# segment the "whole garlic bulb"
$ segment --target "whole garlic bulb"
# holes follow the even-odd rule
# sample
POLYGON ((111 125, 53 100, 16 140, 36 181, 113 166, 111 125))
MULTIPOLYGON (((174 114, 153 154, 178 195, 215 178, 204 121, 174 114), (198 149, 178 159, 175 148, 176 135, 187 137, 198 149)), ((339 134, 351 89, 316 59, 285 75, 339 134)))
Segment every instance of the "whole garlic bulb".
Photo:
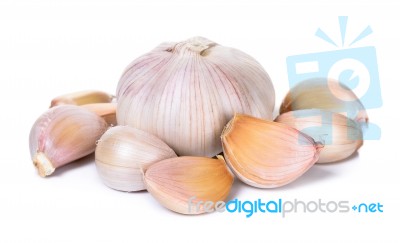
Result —
POLYGON ((164 43, 152 51, 138 58, 127 67, 120 80, 117 90, 117 120, 119 125, 129 125, 151 133, 164 141, 179 155, 214 156, 222 151, 219 137, 224 127, 236 112, 242 113, 265 119, 272 119, 275 95, 273 86, 268 75, 259 63, 248 55, 238 50, 220 45, 202 37, 197 37, 177 43, 164 43))
POLYGON ((97 143, 95 154, 96 167, 104 183, 111 188, 122 191, 137 191, 146 189, 143 180, 143 174, 149 165, 165 159, 176 157, 174 151, 158 138, 138 129, 126 126, 117 126, 107 130, 97 143))

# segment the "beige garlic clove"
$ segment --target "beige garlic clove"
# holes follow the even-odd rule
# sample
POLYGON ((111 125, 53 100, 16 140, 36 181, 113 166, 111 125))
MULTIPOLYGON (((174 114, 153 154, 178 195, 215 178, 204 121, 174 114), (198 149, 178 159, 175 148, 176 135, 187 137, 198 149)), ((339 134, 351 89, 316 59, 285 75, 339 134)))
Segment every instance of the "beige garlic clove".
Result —
POLYGON ((149 165, 164 159, 176 157, 175 152, 169 147, 163 141, 156 137, 138 129, 126 126, 117 126, 109 129, 101 138, 98 142, 95 154, 96 166, 99 174, 105 184, 114 189, 122 191, 138 191, 146 189, 143 180, 143 173, 149 165))
POLYGON ((117 104, 115 103, 95 103, 91 104, 87 104, 80 106, 93 112, 104 119, 110 126, 114 126, 117 125, 116 114, 116 110, 117 104))
POLYGON ((37 168, 40 176, 44 177, 50 175, 59 167, 83 157, 95 151, 96 142, 107 129, 107 124, 102 118, 91 112, 79 106, 68 105, 64 105, 51 108, 38 118, 31 129, 29 141, 30 141, 30 153, 34 164, 37 168))
POLYGON ((177 43, 164 43, 150 52, 140 57, 131 63, 124 72, 119 82, 117 90, 117 116, 118 124, 132 126, 148 132, 158 137, 164 141, 179 155, 204 156, 211 157, 218 154, 223 150, 219 138, 223 128, 235 112, 250 114, 254 116, 271 120, 275 96, 274 89, 269 76, 260 64, 252 57, 236 49, 223 46, 202 37, 196 37, 177 43))
POLYGON ((233 176, 227 167, 223 159, 214 159, 202 157, 178 157, 161 161, 150 166, 145 173, 145 180, 148 190, 155 199, 165 207, 175 212, 183 214, 200 214, 206 212, 206 207, 211 206, 204 204, 212 202, 212 206, 217 202, 225 200, 229 194, 234 179, 233 176))
POLYGON ((348 88, 338 81, 333 79, 320 78, 316 78, 303 81, 298 84, 289 91, 281 105, 280 110, 280 114, 294 110, 317 109, 322 109, 337 113, 340 113, 350 118, 360 122, 368 122, 368 116, 363 105, 351 89, 348 88))
POLYGON ((88 90, 86 91, 80 91, 66 94, 56 97, 51 101, 51 105, 50 108, 55 106, 62 105, 70 104, 71 105, 81 105, 95 103, 108 103, 112 101, 113 97, 113 95, 100 91, 92 90, 88 90))
POLYGON ((359 124, 353 120, 346 117, 340 114, 322 110, 314 109, 308 110, 298 110, 282 114, 275 119, 276 122, 282 123, 294 128, 312 137, 316 141, 324 144, 324 148, 321 150, 318 163, 324 163, 335 162, 347 158, 359 149, 363 143, 363 135, 359 124))
POLYGON ((267 121, 244 115, 236 114, 232 120, 226 126, 221 136, 225 158, 228 164, 240 180, 252 186, 262 188, 272 188, 285 185, 295 180, 307 171, 318 160, 319 150, 323 147, 315 143, 312 138, 286 125, 277 122, 267 121))

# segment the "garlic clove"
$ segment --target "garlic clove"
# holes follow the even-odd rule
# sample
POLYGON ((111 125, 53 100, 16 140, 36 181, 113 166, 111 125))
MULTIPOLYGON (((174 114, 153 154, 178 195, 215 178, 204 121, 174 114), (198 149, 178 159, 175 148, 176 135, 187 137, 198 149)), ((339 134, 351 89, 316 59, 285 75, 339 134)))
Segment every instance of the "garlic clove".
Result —
POLYGON ((117 104, 115 103, 94 103, 92 104, 88 104, 82 105, 80 106, 93 112, 104 119, 110 126, 114 126, 117 125, 116 114, 116 110, 117 104))
POLYGON ((201 36, 177 43, 164 43, 150 52, 138 58, 129 65, 120 79, 117 90, 117 116, 118 124, 132 126, 153 134, 163 140, 180 156, 189 155, 212 157, 220 153, 222 149, 219 137, 225 125, 236 111, 271 120, 274 106, 275 95, 273 86, 269 76, 260 64, 253 58, 238 50, 220 45, 201 36))
POLYGON ((252 186, 262 188, 272 188, 285 185, 295 180, 307 171, 318 160, 319 150, 323 147, 315 143, 312 138, 286 125, 277 122, 267 121, 240 114, 236 114, 232 120, 226 126, 221 136, 225 159, 230 167, 240 180, 252 186))
POLYGON ((150 166, 145 173, 145 181, 147 189, 156 200, 165 207, 175 212, 183 214, 200 214, 206 212, 205 206, 205 202, 210 202, 214 203, 225 200, 229 194, 234 178, 222 159, 214 159, 202 157, 178 157, 161 161, 150 166))
POLYGON ((64 105, 51 108, 39 117, 34 124, 31 130, 29 139, 30 143, 30 150, 32 161, 37 168, 40 176, 44 177, 52 174, 57 168, 74 161, 87 155, 94 152, 96 142, 107 128, 107 124, 102 118, 91 112, 79 106, 68 105, 64 105))
POLYGON ((316 163, 324 163, 335 162, 347 158, 359 149, 363 143, 363 135, 359 124, 353 120, 346 117, 340 114, 318 109, 311 109, 307 110, 298 110, 289 112, 282 114, 275 119, 276 122, 282 123, 294 128, 312 137, 316 141, 324 144, 324 148, 321 150, 318 162, 316 163))
POLYGON ((359 122, 368 122, 368 116, 363 105, 351 89, 348 88, 338 81, 333 79, 320 78, 316 78, 303 81, 291 89, 282 102, 280 109, 280 114, 294 110, 317 109, 322 109, 337 113, 343 114, 344 115, 359 122))
POLYGON ((146 189, 143 180, 143 173, 149 165, 164 159, 176 157, 175 152, 169 147, 163 141, 156 137, 138 129, 126 126, 116 126, 107 130, 97 143, 95 154, 95 158, 97 170, 104 183, 111 188, 122 191, 138 191, 146 189))
POLYGON ((86 91, 80 91, 66 94, 56 97, 51 101, 51 105, 50 108, 55 106, 62 105, 70 104, 71 105, 81 105, 93 103, 108 103, 112 101, 113 97, 113 95, 100 91, 92 90, 88 90, 86 91))

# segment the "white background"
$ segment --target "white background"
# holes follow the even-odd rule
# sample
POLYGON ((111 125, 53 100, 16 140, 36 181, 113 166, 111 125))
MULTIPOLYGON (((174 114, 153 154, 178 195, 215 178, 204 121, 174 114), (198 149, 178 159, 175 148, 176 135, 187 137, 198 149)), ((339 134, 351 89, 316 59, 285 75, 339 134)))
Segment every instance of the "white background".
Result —
POLYGON ((278 242, 288 240, 299 242, 399 242, 398 228, 400 216, 398 130, 400 96, 398 92, 399 48, 398 23, 400 22, 398 1, 344 1, 332 1, 328 4, 317 1, 275 1, 247 1, 231 0, 180 1, 76 0, 65 1, 45 0, 0 0, 0 51, 1 123, 0 146, 1 150, 0 175, 0 242, 165 242, 215 242, 278 242), (285 58, 291 55, 334 50, 336 49, 313 35, 319 26, 336 41, 340 40, 337 16, 348 15, 348 35, 351 40, 369 24, 375 33, 354 46, 376 46, 384 106, 369 112, 371 121, 382 126, 382 137, 381 141, 366 141, 357 155, 345 162, 329 165, 316 165, 300 179, 287 186, 271 190, 254 189, 236 181, 230 198, 276 200, 280 198, 291 200, 295 198, 306 200, 348 200, 352 202, 381 202, 384 206, 384 214, 293 214, 283 219, 278 215, 256 214, 248 219, 242 214, 217 213, 199 216, 182 216, 163 209, 147 192, 123 193, 112 190, 103 185, 97 174, 92 158, 87 158, 58 170, 55 175, 45 179, 39 177, 30 160, 28 141, 28 134, 34 121, 47 107, 54 96, 76 90, 95 89, 114 92, 120 75, 129 62, 164 41, 180 41, 199 34, 221 44, 238 48, 255 57, 265 68, 273 80, 277 95, 277 106, 288 89, 285 58))

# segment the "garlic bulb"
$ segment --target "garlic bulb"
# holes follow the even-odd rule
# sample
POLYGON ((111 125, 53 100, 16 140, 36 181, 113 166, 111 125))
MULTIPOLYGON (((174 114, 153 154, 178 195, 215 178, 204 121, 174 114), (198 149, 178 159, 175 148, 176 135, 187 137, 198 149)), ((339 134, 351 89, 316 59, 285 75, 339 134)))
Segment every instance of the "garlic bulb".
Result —
POLYGON ((113 97, 113 96, 107 93, 101 91, 89 90, 87 91, 80 91, 66 94, 56 97, 51 101, 51 105, 50 108, 55 106, 68 104, 73 105, 80 105, 94 103, 108 103, 112 101, 113 97))
POLYGON ((44 177, 53 173, 55 169, 66 164, 74 161, 95 151, 96 142, 106 130, 108 126, 106 122, 100 117, 93 113, 79 106, 67 105, 53 107, 48 110, 36 120, 31 130, 29 139, 30 145, 30 152, 33 163, 37 168, 40 176, 44 177))
POLYGON ((308 110, 298 110, 282 114, 277 117, 275 121, 288 125, 310 136, 315 140, 324 144, 324 148, 321 150, 318 163, 325 163, 338 161, 347 158, 360 148, 363 143, 363 136, 362 131, 358 123, 340 114, 322 110, 314 109, 308 110))
POLYGON ((286 125, 277 122, 267 121, 244 115, 236 114, 232 120, 228 123, 221 136, 225 158, 228 164, 240 180, 252 186, 262 188, 272 188, 285 185, 295 180, 307 171, 318 160, 319 150, 323 147, 315 143, 312 138, 286 125))
POLYGON ((104 119, 110 126, 114 126, 117 125, 116 114, 116 108, 117 104, 115 103, 91 103, 93 104, 88 104, 82 105, 80 106, 93 112, 104 119))
POLYGON ((214 159, 202 157, 177 157, 158 162, 150 166, 145 173, 145 182, 148 190, 155 199, 165 207, 173 211, 183 214, 200 214, 208 211, 207 207, 212 206, 219 201, 225 200, 229 194, 234 179, 233 176, 227 167, 223 159, 214 159))
POLYGON ((365 109, 363 105, 352 91, 337 80, 322 78, 312 79, 306 80, 293 87, 286 96, 280 108, 280 114, 294 110, 317 109, 322 109, 342 114, 350 118, 360 122, 368 122, 368 117, 365 109))
POLYGON ((138 129, 125 126, 117 126, 107 130, 98 142, 95 155, 96 166, 100 176, 106 185, 114 189, 122 191, 137 191, 146 189, 143 180, 143 174, 146 168, 153 163, 169 158, 176 157, 176 153, 162 141, 156 137, 138 129))
POLYGON ((164 141, 179 155, 192 155, 212 157, 222 151, 219 137, 225 124, 231 119, 235 112, 239 112, 266 119, 272 119, 275 98, 273 86, 268 75, 258 62, 248 55, 238 50, 223 46, 201 37, 197 37, 178 43, 164 43, 152 51, 138 58, 129 65, 121 77, 117 90, 117 120, 119 125, 129 125, 151 133, 164 141))

